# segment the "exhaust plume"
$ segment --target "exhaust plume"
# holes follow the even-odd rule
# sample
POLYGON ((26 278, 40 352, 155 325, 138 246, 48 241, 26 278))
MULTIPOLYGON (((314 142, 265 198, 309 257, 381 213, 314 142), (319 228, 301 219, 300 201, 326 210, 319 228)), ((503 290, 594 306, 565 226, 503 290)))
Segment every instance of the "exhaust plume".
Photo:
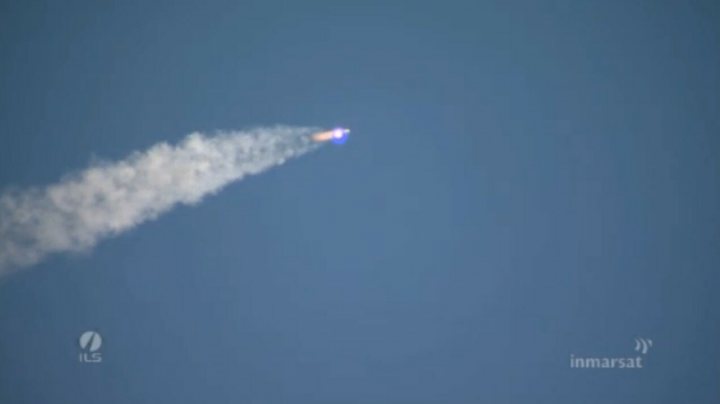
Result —
POLYGON ((143 152, 135 152, 122 161, 95 164, 81 172, 69 175, 53 185, 6 192, 0 196, 0 275, 6 274, 17 268, 36 264, 50 253, 88 250, 102 239, 128 230, 169 210, 178 204, 196 205, 206 196, 217 192, 225 186, 248 175, 256 174, 317 148, 318 144, 311 140, 312 128, 278 126, 239 132, 221 132, 213 136, 193 132, 177 145, 160 143, 143 152))

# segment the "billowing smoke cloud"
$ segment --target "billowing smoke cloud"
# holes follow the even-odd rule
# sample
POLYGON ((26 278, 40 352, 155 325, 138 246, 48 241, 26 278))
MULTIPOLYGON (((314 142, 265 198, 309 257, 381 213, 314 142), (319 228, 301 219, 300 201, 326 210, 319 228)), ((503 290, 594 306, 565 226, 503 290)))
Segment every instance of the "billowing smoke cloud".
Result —
POLYGON ((169 210, 177 204, 197 204, 205 196, 216 193, 227 184, 283 163, 286 159, 304 154, 318 146, 308 138, 314 129, 281 126, 241 132, 222 132, 210 137, 199 133, 190 134, 181 143, 174 145, 160 143, 143 152, 136 152, 120 162, 95 164, 84 171, 68 176, 57 183, 46 187, 7 192, 0 196, 0 276, 17 268, 37 263, 50 253, 87 250, 102 239, 128 230, 169 210))

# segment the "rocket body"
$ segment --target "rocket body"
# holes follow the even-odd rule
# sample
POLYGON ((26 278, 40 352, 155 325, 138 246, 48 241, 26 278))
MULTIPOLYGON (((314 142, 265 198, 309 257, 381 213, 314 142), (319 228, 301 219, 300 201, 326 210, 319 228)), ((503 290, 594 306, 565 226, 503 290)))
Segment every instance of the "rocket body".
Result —
POLYGON ((312 135, 312 140, 319 143, 330 141, 337 144, 341 144, 344 143, 349 135, 350 130, 346 128, 337 128, 327 131, 319 132, 312 135))

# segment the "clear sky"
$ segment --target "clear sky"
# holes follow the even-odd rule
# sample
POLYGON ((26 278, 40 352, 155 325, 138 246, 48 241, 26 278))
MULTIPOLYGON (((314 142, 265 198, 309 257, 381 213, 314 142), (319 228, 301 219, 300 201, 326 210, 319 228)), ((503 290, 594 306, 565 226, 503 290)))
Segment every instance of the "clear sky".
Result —
POLYGON ((0 280, 0 403, 19 403, 377 403, 720 403, 720 212, 720 7, 713 1, 302 1, 0 2, 0 186, 2 190, 49 184, 97 159, 118 159, 161 141, 178 141, 189 132, 277 124, 353 128, 347 144, 327 147, 261 175, 236 183, 196 207, 182 207, 82 254, 53 256, 32 268, 0 280), (570 366, 570 357, 643 357, 643 369, 577 369, 570 366), (102 334, 102 364, 79 363, 78 337, 88 329, 102 334), (653 339, 653 347, 645 356, 634 351, 635 338, 653 339))

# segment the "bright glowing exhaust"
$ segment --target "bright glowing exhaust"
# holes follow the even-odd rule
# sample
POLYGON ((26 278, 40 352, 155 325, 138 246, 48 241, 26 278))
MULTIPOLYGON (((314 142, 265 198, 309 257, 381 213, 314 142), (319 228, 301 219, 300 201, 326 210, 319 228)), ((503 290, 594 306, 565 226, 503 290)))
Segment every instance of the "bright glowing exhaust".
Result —
POLYGON ((320 143, 330 141, 336 144, 341 144, 345 143, 349 135, 350 130, 346 128, 336 128, 332 130, 315 133, 311 137, 314 142, 320 143))

